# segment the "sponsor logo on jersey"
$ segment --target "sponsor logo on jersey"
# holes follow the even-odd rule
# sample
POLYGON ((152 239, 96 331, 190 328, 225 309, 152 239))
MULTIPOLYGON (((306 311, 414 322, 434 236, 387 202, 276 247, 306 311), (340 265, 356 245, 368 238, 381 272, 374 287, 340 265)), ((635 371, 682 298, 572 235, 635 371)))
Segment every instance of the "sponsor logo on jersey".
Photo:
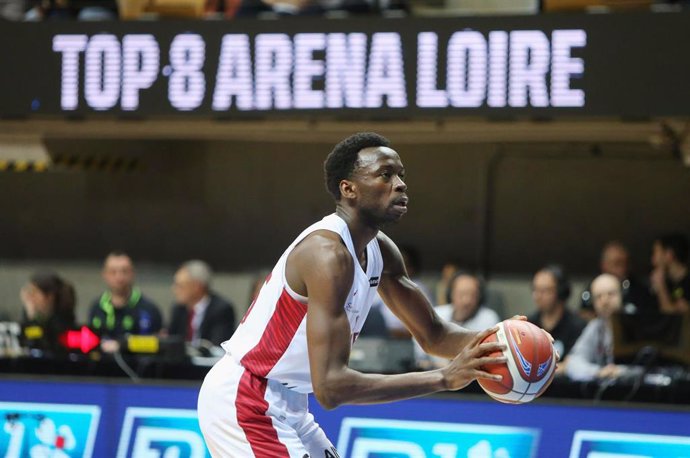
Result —
POLYGON ((379 277, 377 276, 373 277, 372 276, 369 280, 369 285, 370 287, 374 287, 378 286, 379 282, 379 277))

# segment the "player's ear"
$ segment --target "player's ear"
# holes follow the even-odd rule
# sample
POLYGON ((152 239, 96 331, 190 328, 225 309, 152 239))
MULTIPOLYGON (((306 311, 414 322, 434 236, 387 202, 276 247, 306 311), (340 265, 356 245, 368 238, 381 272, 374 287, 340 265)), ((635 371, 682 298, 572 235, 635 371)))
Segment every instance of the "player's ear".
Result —
POLYGON ((345 180, 341 180, 339 185, 341 196, 348 199, 352 199, 356 197, 357 185, 353 181, 345 180))

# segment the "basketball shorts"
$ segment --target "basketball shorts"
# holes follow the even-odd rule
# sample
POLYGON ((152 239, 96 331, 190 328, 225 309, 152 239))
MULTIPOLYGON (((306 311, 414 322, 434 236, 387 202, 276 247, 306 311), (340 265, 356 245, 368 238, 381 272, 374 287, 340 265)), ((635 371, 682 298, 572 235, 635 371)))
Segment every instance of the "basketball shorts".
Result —
POLYGON ((281 383, 256 376, 237 363, 231 356, 227 354, 214 365, 205 378, 200 391, 198 401, 198 414, 201 430, 211 455, 215 458, 339 458, 337 452, 308 409, 308 395, 295 392, 284 387, 281 383))

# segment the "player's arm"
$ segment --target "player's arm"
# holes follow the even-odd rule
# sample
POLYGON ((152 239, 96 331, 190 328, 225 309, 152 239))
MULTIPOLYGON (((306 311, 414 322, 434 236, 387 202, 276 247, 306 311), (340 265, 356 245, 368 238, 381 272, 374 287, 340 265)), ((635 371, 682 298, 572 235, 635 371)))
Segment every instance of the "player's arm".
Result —
POLYGON ((470 331, 450 322, 440 319, 426 297, 408 276, 406 271, 401 253, 393 241, 380 231, 377 237, 384 261, 384 266, 378 290, 385 303, 391 310, 406 326, 426 353, 450 359, 456 356, 460 350, 469 344, 478 333, 474 331, 470 331))
POLYGON ((445 368, 430 371, 395 375, 363 374, 348 367, 352 335, 344 304, 351 287, 354 273, 354 263, 348 251, 337 238, 315 235, 307 239, 295 249, 288 260, 290 273, 287 279, 297 276, 299 285, 305 287, 308 294, 307 333, 311 378, 315 396, 323 407, 331 409, 343 404, 361 404, 394 401, 442 391, 460 389, 478 377, 500 380, 500 376, 491 375, 479 369, 481 365, 502 363, 506 360, 502 357, 485 356, 503 347, 499 343, 480 344, 481 339, 496 330, 489 330, 476 336, 473 342, 445 368))

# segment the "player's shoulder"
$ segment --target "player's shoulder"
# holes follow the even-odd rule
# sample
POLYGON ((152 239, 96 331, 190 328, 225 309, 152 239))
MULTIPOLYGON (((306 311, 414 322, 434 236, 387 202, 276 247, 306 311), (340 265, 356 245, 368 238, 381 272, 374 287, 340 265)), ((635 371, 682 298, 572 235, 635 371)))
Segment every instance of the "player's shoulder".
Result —
POLYGON ((317 269, 323 269, 352 270, 354 263, 351 254, 338 234, 332 231, 326 230, 316 230, 308 235, 296 246, 290 256, 300 264, 317 269))
POLYGON ((376 237, 378 242, 380 251, 385 264, 389 264, 393 261, 402 260, 402 256, 398 247, 393 240, 382 231, 379 231, 376 237))
POLYGON ((397 246, 393 240, 382 231, 379 231, 377 234, 376 239, 382 252, 385 250, 389 252, 394 251, 398 251, 397 246))

